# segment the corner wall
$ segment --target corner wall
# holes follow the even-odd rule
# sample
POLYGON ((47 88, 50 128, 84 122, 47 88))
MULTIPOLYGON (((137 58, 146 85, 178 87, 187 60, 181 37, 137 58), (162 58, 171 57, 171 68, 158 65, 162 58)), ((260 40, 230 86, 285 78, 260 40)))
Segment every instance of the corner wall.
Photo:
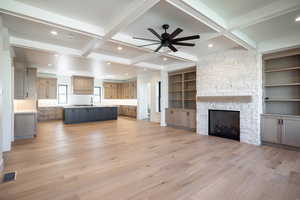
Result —
POLYGON ((249 51, 237 49, 235 49, 213 54, 199 60, 197 68, 197 96, 232 96, 247 95, 252 96, 252 102, 248 103, 234 102, 225 103, 219 102, 205 102, 197 103, 197 133, 199 134, 208 135, 208 109, 231 110, 239 110, 241 113, 241 142, 249 143, 251 144, 260 145, 261 141, 260 136, 260 115, 262 112, 262 77, 261 56, 249 51))

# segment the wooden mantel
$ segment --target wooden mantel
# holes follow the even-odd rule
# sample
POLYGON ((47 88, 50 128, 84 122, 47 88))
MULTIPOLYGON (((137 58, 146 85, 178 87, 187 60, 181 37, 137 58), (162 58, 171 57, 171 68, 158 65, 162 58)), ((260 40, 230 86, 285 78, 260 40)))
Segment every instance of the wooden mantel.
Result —
POLYGON ((198 96, 197 99, 198 102, 240 102, 247 103, 252 102, 252 96, 198 96))

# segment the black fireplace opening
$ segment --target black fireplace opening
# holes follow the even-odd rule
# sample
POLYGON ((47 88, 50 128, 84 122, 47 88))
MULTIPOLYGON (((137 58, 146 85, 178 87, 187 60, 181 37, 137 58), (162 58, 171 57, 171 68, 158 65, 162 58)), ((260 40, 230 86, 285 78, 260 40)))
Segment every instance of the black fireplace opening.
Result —
POLYGON ((240 112, 238 111, 218 110, 209 110, 209 135, 214 136, 240 141, 240 112))

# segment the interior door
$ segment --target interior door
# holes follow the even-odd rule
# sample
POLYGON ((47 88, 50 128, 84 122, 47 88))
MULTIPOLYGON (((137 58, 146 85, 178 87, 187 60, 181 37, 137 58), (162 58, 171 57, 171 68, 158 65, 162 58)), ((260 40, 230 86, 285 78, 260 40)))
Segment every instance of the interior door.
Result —
POLYGON ((281 143, 281 137, 282 127, 280 123, 280 120, 282 120, 277 118, 266 116, 265 115, 262 119, 262 141, 267 142, 278 144, 281 143))
POLYGON ((300 120, 298 119, 284 119, 283 122, 283 129, 282 140, 282 144, 291 146, 300 147, 300 120))

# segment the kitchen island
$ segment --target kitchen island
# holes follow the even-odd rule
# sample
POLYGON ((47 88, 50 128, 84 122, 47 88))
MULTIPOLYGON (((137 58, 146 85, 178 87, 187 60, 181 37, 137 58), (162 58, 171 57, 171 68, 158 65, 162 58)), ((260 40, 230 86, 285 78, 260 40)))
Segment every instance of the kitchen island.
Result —
POLYGON ((78 105, 76 106, 70 106, 64 107, 64 123, 67 124, 71 124, 89 122, 101 121, 110 120, 117 120, 118 116, 118 107, 116 106, 109 106, 99 105, 95 106, 89 105, 78 105))

